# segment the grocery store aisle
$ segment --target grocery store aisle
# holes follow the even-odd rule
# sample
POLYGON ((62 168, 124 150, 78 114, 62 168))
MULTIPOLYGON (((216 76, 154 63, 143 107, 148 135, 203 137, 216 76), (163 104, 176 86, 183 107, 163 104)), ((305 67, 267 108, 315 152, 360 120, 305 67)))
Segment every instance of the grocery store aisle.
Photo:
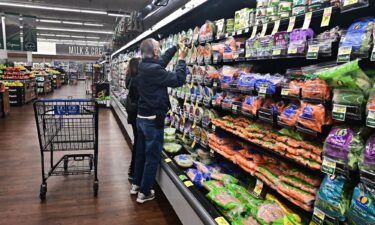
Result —
MULTIPOLYGON (((4 119, 0 119, 0 225, 7 225, 25 224, 30 225, 72 225, 76 224, 85 225, 99 224, 103 225, 122 224, 131 225, 146 224, 159 225, 168 224, 179 225, 180 222, 163 194, 157 190, 157 200, 139 206, 135 201, 135 197, 129 195, 130 184, 127 180, 127 170, 130 159, 130 150, 113 115, 109 109, 101 109, 100 113, 99 136, 99 179, 100 185, 98 198, 93 198, 92 185, 92 176, 51 177, 48 181, 47 199, 45 203, 41 203, 38 196, 41 181, 40 168, 40 158, 39 147, 32 104, 21 107, 12 107, 11 115, 4 119)), ((83 82, 76 86, 65 86, 53 93, 52 97, 63 97, 72 96, 76 98, 85 98, 85 86, 83 82)))

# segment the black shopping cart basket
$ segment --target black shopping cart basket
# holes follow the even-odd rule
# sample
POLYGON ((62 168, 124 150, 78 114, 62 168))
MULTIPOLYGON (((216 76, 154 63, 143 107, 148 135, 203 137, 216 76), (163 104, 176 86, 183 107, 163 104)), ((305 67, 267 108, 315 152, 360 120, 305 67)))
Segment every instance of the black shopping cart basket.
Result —
POLYGON ((73 99, 59 100, 39 100, 34 103, 34 108, 40 146, 41 158, 42 180, 40 191, 40 199, 44 200, 46 198, 47 186, 46 180, 51 176, 61 176, 85 174, 90 174, 94 173, 95 178, 93 186, 94 195, 97 196, 99 186, 97 174, 98 156, 98 106, 95 100, 73 99), (68 154, 64 155, 54 164, 54 152, 61 151, 71 152, 74 151, 84 152, 87 150, 93 150, 95 154, 68 154), (47 156, 49 152, 50 158, 50 166, 47 173, 45 167, 45 153, 47 156))

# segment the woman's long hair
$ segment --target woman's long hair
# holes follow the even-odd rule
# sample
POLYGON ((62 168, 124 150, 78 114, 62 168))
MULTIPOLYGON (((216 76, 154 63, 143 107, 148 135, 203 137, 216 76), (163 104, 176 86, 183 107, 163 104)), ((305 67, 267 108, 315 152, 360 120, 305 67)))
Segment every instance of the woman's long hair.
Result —
POLYGON ((136 58, 134 57, 129 60, 128 68, 127 69, 126 76, 128 79, 133 78, 138 74, 138 67, 140 62, 140 58, 136 58))

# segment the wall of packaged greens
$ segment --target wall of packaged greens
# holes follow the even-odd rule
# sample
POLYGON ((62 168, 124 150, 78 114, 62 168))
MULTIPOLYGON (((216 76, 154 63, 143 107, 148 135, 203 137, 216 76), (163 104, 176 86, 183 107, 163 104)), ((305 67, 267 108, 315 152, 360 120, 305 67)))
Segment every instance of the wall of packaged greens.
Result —
MULTIPOLYGON (((373 40, 375 32, 374 2, 363 0, 258 0, 255 8, 246 8, 232 13, 232 17, 207 22, 201 26, 177 32, 160 41, 164 51, 184 36, 189 50, 187 61, 189 74, 184 87, 169 90, 172 108, 166 120, 165 141, 165 162, 177 164, 184 173, 181 179, 188 186, 197 187, 223 216, 217 224, 337 224, 366 225, 375 224, 375 146, 375 100, 374 83, 375 73, 373 40)), ((167 68, 173 71, 178 55, 167 68)))

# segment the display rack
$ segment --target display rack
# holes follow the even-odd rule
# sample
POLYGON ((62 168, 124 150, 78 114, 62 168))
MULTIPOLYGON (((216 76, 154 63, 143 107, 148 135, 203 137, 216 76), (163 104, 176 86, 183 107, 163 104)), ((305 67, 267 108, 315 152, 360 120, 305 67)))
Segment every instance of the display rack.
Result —
POLYGON ((53 79, 52 75, 36 75, 37 86, 38 94, 44 95, 52 92, 53 90, 53 79))
POLYGON ((52 83, 53 89, 57 89, 61 87, 62 85, 62 75, 60 74, 53 74, 52 77, 52 83))
POLYGON ((36 87, 36 81, 33 77, 32 79, 22 80, 6 80, 10 82, 15 81, 20 81, 22 84, 22 86, 9 86, 9 97, 11 106, 21 106, 34 100, 37 98, 36 87))

